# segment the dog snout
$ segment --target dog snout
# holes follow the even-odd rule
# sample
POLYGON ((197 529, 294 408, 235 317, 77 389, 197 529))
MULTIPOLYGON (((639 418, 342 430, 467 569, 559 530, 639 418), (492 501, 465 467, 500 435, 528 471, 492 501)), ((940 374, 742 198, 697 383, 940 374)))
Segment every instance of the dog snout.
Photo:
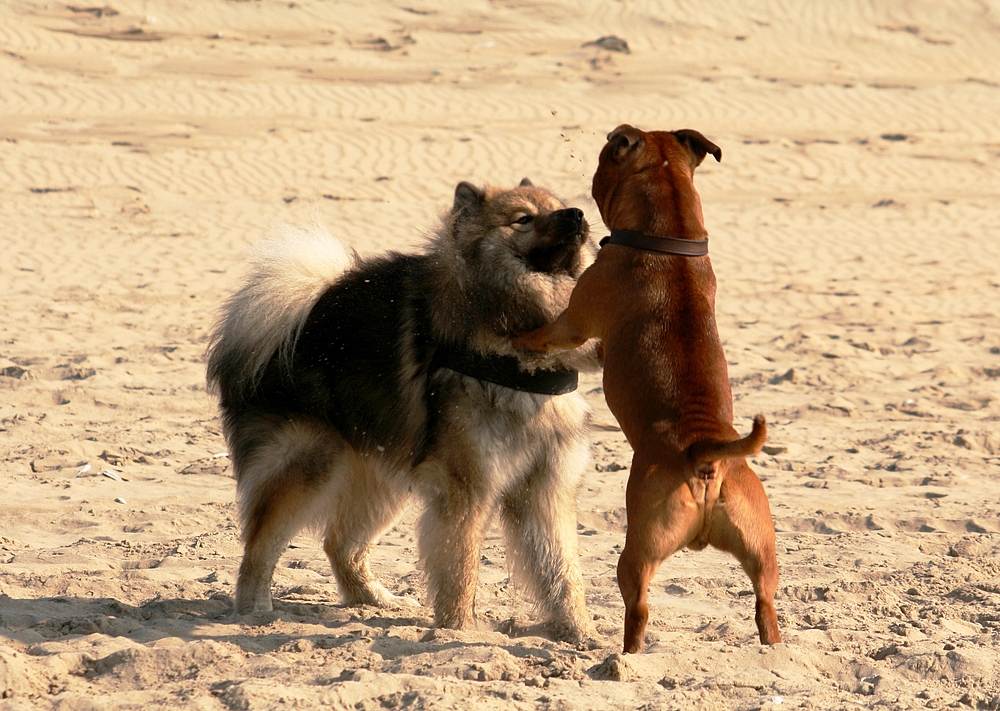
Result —
POLYGON ((533 271, 552 273, 560 272, 576 274, 580 265, 579 252, 589 233, 589 225, 585 219, 583 211, 578 208, 566 208, 552 212, 536 221, 536 237, 524 256, 526 262, 533 271))
POLYGON ((589 225, 582 210, 574 207, 557 210, 549 214, 542 224, 537 225, 542 242, 580 245, 589 233, 589 225))
POLYGON ((579 231, 585 223, 583 210, 577 208, 567 208, 553 213, 552 217, 562 228, 577 231, 579 231))

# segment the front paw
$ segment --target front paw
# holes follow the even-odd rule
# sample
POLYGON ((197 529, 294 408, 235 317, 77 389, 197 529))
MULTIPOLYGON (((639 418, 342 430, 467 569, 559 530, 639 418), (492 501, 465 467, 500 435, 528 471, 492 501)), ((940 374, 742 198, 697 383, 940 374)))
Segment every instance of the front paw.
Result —
POLYGON ((546 343, 537 337, 537 331, 533 331, 513 338, 511 341, 512 346, 517 350, 527 351, 539 353, 548 353, 551 349, 546 343))
POLYGON ((595 626, 591 624, 577 625, 569 623, 560 623, 550 622, 547 626, 553 639, 571 644, 581 651, 594 650, 608 645, 608 641, 601 638, 595 626))

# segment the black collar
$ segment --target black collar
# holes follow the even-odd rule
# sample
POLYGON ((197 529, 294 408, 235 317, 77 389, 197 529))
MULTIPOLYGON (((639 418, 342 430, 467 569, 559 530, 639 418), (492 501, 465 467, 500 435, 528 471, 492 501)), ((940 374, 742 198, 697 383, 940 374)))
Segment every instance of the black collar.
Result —
POLYGON ((608 242, 641 249, 683 256, 703 256, 708 254, 708 239, 694 240, 670 237, 662 237, 631 230, 612 230, 610 236, 606 237, 599 242, 602 247, 608 242))
POLYGON ((548 395, 561 395, 575 391, 578 386, 578 371, 566 368, 539 370, 532 373, 522 369, 519 361, 516 357, 499 355, 483 356, 467 348, 452 345, 440 344, 436 349, 430 365, 429 374, 440 368, 447 368, 470 377, 520 391, 548 395))

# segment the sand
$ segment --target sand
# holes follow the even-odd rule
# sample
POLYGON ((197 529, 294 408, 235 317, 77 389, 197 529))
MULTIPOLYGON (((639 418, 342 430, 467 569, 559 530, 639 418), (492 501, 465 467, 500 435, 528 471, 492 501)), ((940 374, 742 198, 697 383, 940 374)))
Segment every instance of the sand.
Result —
MULTIPOLYGON (((1000 704, 1000 315, 1000 161, 1000 7, 994 2, 701 2, 461 0, 387 2, 111 0, 106 6, 10 0, 0 8, 0 709, 298 708, 523 709, 997 708, 1000 704), (770 422, 769 450, 753 460, 771 500, 782 577, 777 602, 785 643, 763 650, 757 642, 748 581, 734 560, 718 552, 681 552, 666 563, 652 585, 647 653, 620 657, 622 606, 614 576, 625 525, 623 490, 631 453, 619 430, 594 428, 593 463, 579 500, 581 557, 598 643, 581 649, 542 636, 529 603, 511 585, 497 531, 486 540, 478 590, 478 631, 434 630, 429 609, 343 608, 318 540, 297 537, 275 572, 276 611, 238 619, 230 614, 239 547, 231 472, 214 402, 204 385, 204 349, 216 308, 238 281, 247 249, 277 222, 322 222, 361 253, 417 247, 462 180, 508 186, 527 176, 585 210, 597 236, 604 230, 588 189, 604 135, 623 121, 648 129, 698 128, 724 148, 723 163, 707 162, 697 173, 719 286, 718 319, 729 362, 739 431, 760 411, 770 422)), ((373 566, 391 591, 421 597, 426 590, 416 563, 412 510, 378 545, 373 566)), ((599 424, 613 425, 595 374, 581 383, 599 424)))

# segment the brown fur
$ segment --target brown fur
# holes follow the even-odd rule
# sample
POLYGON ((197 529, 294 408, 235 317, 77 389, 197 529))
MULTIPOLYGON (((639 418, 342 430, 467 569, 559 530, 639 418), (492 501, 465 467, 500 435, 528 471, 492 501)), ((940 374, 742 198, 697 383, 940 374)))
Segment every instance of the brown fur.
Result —
MULTIPOLYGON (((727 366, 714 315, 716 282, 708 256, 685 257, 608 244, 579 280, 567 309, 555 322, 514 340, 514 346, 544 352, 573 347, 593 337, 600 338, 604 355, 604 394, 635 452, 626 491, 628 530, 618 569, 618 581, 626 606, 624 652, 641 652, 648 613, 647 586, 663 561, 677 550, 711 545, 735 555, 752 581, 756 598, 756 625, 763 645, 781 641, 773 601, 778 579, 773 525, 764 489, 744 457, 758 453, 767 434, 764 418, 756 416, 752 433, 741 440, 735 429, 727 366)), ((593 180, 593 194, 608 228, 690 239, 706 238, 700 200, 693 183, 693 171, 709 153, 721 160, 721 150, 695 130, 643 132, 625 124, 610 133, 593 180)))

